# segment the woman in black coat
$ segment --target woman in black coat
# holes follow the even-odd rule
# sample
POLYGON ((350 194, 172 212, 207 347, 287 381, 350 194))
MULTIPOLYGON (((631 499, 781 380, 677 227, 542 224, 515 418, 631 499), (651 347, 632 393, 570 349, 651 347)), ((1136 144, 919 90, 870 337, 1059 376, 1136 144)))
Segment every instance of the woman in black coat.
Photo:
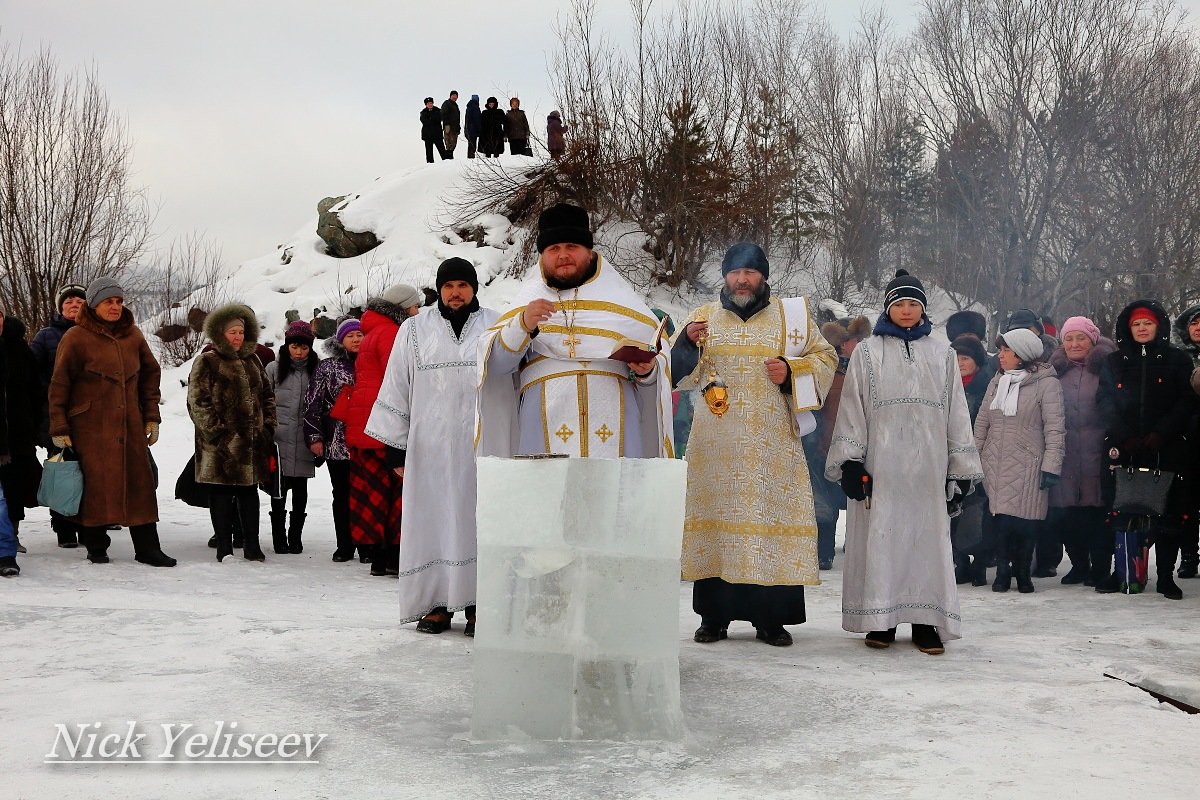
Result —
MULTIPOLYGON (((1119 466, 1159 468, 1176 474, 1164 516, 1151 518, 1149 529, 1156 553, 1157 591, 1170 599, 1180 599, 1183 594, 1171 576, 1179 550, 1183 523, 1191 505, 1180 479, 1180 473, 1189 469, 1192 459, 1186 439, 1187 428, 1196 408, 1196 397, 1189 384, 1193 365, 1189 356, 1170 344, 1170 319, 1160 304, 1151 300, 1138 300, 1126 307, 1117 318, 1114 339, 1118 348, 1104 362, 1097 398, 1106 426, 1105 444, 1110 461, 1119 466)), ((1096 589, 1101 593, 1120 591, 1120 579, 1115 575, 1096 589)), ((1117 518, 1118 530, 1128 525, 1131 521, 1123 516, 1117 518)))
POLYGON ((494 157, 502 155, 506 128, 506 121, 505 112, 498 108, 498 101, 496 97, 488 97, 481 115, 480 151, 485 156, 494 157))

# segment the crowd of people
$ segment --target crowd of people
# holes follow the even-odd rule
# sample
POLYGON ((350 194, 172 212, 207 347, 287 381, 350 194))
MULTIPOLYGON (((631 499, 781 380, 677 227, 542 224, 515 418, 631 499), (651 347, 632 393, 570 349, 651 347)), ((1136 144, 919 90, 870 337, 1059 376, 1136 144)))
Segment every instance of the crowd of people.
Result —
MULTIPOLYGON (((537 233, 538 266, 503 313, 479 306, 476 268, 460 257, 439 264, 431 308, 420 289, 400 283, 367 300, 361 318, 343 317, 318 358, 312 326, 290 322, 277 353, 258 343, 262 328, 252 308, 236 302, 211 311, 204 324, 208 345, 192 364, 186 405, 194 426, 194 456, 180 477, 176 495, 209 509, 216 559, 267 560, 259 536, 259 490, 270 492, 271 550, 279 556, 303 553, 309 482, 323 464, 331 481, 335 562, 369 563, 371 575, 399 577, 403 620, 430 634, 446 631, 461 610, 470 636, 476 623, 475 464, 476 456, 680 457, 686 445, 689 464, 681 572, 693 585, 698 643, 720 642, 734 619, 749 621, 769 646, 791 645, 787 626, 805 622, 804 588, 833 566, 836 520, 847 511, 842 624, 877 649, 892 646, 899 624, 910 624, 914 645, 932 655, 961 635, 958 587, 968 584, 1001 592, 1029 593, 1070 559, 1061 582, 1105 593, 1142 591, 1149 545, 1157 559, 1156 591, 1170 599, 1183 597, 1175 578, 1196 577, 1200 463, 1192 441, 1200 424, 1200 305, 1185 309, 1174 322, 1157 302, 1138 299, 1120 313, 1110 339, 1087 316, 1070 317, 1061 327, 1025 308, 1011 314, 988 352, 986 319, 964 310, 946 319, 946 340, 935 336, 922 281, 901 270, 886 288, 882 314, 819 323, 805 299, 772 296, 768 255, 754 243, 735 244, 724 256, 719 296, 689 314, 671 339, 655 341, 666 321, 596 252, 586 210, 561 203, 540 214, 537 233), (1119 502, 1118 482, 1141 469, 1165 489, 1162 508, 1139 511, 1119 502)), ((172 568, 158 538, 157 467, 150 452, 159 435, 159 364, 125 304, 121 283, 107 277, 59 291, 54 319, 27 344, 24 325, 0 314, 0 503, 0 575, 15 576, 23 510, 36 504, 38 444, 81 465, 84 492, 76 515, 50 514, 60 548, 83 547, 91 563, 107 563, 112 529, 128 528, 138 563, 172 568)))
MULTIPOLYGON (((479 95, 473 93, 463 112, 458 105, 459 93, 453 89, 439 107, 432 96, 424 98, 424 107, 420 113, 421 137, 425 147, 426 162, 433 163, 435 150, 442 160, 453 159, 460 136, 467 141, 467 158, 474 159, 478 153, 486 157, 498 157, 504 153, 504 143, 508 141, 510 154, 532 156, 532 132, 529 121, 518 97, 509 98, 507 111, 500 108, 499 99, 489 95, 481 109, 479 95)), ((560 159, 566 150, 565 135, 568 127, 562 120, 560 112, 556 110, 547 115, 546 148, 552 159, 560 159)))

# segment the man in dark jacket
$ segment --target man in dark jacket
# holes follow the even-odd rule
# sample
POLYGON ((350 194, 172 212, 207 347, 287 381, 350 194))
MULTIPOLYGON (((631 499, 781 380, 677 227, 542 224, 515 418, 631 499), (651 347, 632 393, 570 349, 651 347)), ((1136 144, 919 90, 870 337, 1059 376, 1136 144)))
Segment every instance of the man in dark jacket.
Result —
MULTIPOLYGON (((75 325, 76 317, 86 304, 86 290, 84 286, 71 284, 60 289, 56 296, 57 314, 53 315, 48 325, 37 332, 30 345, 40 386, 43 394, 48 393, 58 347, 63 335, 75 325)), ((56 534, 59 548, 74 548, 78 546, 78 526, 67 518, 51 510, 51 526, 56 534)), ((52 457, 60 451, 51 443, 48 428, 48 415, 44 415, 38 434, 38 444, 46 448, 52 457)))
POLYGON ((505 131, 510 143, 510 150, 513 155, 533 155, 529 145, 529 139, 530 131, 528 121, 524 111, 520 109, 520 99, 514 96, 510 101, 510 109, 505 116, 505 131))
POLYGON ((485 157, 497 157, 503 153, 503 144, 506 133, 506 117, 504 112, 498 108, 498 101, 496 97, 488 97, 481 115, 480 150, 485 157))
POLYGON ((466 156, 470 159, 475 158, 482 125, 482 114, 478 94, 473 94, 467 104, 465 115, 465 133, 468 147, 466 156))
POLYGON ((448 158, 443 141, 444 134, 442 126, 441 110, 436 106, 432 97, 426 97, 424 101, 425 107, 420 113, 421 129, 421 137, 425 144, 426 158, 428 163, 434 163, 433 151, 435 147, 443 160, 448 158))
MULTIPOLYGON (((1170 320, 1163 307, 1153 300, 1138 300, 1126 307, 1118 317, 1115 328, 1116 351, 1104 361, 1097 397, 1106 426, 1105 446, 1112 462, 1120 466, 1155 468, 1174 473, 1176 479, 1169 492, 1165 515, 1149 518, 1149 527, 1157 557, 1157 591, 1172 600, 1183 597, 1171 574, 1179 551, 1183 523, 1191 504, 1178 476, 1189 469, 1193 457, 1185 437, 1192 416, 1196 413, 1196 396, 1190 385, 1192 362, 1185 352, 1170 345, 1170 320)), ((1097 591, 1120 591, 1120 579, 1114 575, 1105 586, 1097 586, 1097 591)), ((1121 515, 1117 520, 1118 529, 1138 520, 1121 515)))
POLYGON ((452 90, 447 100, 441 104, 441 120, 445 145, 446 158, 452 159, 454 150, 461 130, 461 115, 457 101, 459 96, 457 91, 452 90))

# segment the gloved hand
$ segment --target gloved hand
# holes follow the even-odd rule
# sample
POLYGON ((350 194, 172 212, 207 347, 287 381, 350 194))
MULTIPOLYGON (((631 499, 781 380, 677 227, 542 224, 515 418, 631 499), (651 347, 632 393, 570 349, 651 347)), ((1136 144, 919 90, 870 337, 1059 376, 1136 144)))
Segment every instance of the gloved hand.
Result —
POLYGON ((1047 490, 1057 485, 1061 480, 1061 476, 1048 472, 1042 471, 1039 487, 1040 490, 1047 490))
POLYGON ((52 444, 59 449, 65 449, 73 446, 72 440, 70 436, 55 436, 51 438, 52 444))
POLYGON ((872 495, 872 477, 866 470, 862 462, 854 461, 848 461, 843 464, 840 484, 848 499, 862 501, 872 495))
POLYGON ((964 479, 956 479, 955 481, 958 486, 961 497, 965 498, 972 490, 972 481, 964 479))
POLYGON ((160 427, 159 423, 153 422, 147 422, 145 425, 145 432, 148 446, 153 446, 159 439, 159 431, 160 427))
POLYGON ((972 488, 972 481, 963 479, 955 479, 952 481, 948 482, 947 493, 950 497, 947 501, 947 512, 949 517, 954 518, 961 514, 965 498, 972 488), (957 490, 955 492, 951 487, 951 483, 957 490))

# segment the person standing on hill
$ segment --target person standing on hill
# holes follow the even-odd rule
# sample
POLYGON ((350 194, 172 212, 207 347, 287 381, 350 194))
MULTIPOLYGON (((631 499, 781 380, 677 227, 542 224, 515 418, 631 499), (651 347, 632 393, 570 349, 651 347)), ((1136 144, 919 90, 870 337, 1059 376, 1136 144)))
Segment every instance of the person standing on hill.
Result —
POLYGON ((461 115, 457 100, 459 95, 457 91, 451 90, 448 99, 441 104, 441 117, 446 153, 445 158, 453 159, 453 155, 461 129, 461 115))
POLYGON ((498 108, 498 101, 496 97, 488 97, 484 109, 481 113, 480 150, 485 157, 497 157, 503 154, 503 144, 506 133, 506 117, 504 112, 498 108))
POLYGON ((478 148, 478 142, 481 132, 481 123, 482 115, 478 94, 473 94, 467 104, 464 118, 465 128, 464 132, 467 140, 467 159, 474 159, 478 148))
POLYGON ((529 145, 530 128, 525 112, 520 109, 520 99, 514 96, 510 101, 510 109, 505 116, 505 131, 510 143, 510 150, 512 155, 532 155, 529 145))
POLYGON ((559 160, 565 152, 565 133, 568 127, 562 122, 560 112, 556 110, 547 115, 547 148, 553 160, 559 160))
POLYGON ((442 123, 441 110, 436 106, 433 97, 426 97, 424 101, 425 108, 420 112, 421 130, 421 137, 425 144, 426 159, 428 163, 434 163, 433 151, 435 147, 443 161, 448 158, 444 144, 444 134, 442 123))

